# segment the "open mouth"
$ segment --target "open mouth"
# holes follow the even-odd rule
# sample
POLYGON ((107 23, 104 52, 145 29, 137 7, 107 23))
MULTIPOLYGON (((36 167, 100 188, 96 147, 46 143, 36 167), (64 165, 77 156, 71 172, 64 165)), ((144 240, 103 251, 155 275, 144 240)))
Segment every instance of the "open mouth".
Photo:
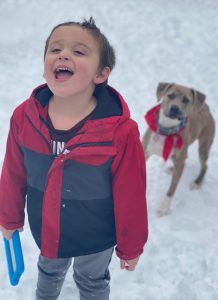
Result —
POLYGON ((74 74, 73 70, 68 67, 57 67, 54 71, 55 79, 60 81, 64 81, 70 79, 73 75, 74 74))
POLYGON ((184 117, 183 116, 179 114, 175 114, 169 113, 171 114, 168 114, 165 116, 171 119, 175 119, 180 120, 184 117))
POLYGON ((165 116, 168 118, 175 120, 179 120, 179 121, 183 119, 185 117, 181 114, 174 114, 170 113, 172 114, 166 114, 165 116))

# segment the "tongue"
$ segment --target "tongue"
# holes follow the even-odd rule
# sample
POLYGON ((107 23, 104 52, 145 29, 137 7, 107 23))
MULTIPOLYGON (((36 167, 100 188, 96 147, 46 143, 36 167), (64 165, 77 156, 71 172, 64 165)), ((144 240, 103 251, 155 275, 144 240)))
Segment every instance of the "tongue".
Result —
POLYGON ((73 74, 67 71, 61 71, 57 73, 56 76, 57 79, 69 79, 72 75, 73 74))

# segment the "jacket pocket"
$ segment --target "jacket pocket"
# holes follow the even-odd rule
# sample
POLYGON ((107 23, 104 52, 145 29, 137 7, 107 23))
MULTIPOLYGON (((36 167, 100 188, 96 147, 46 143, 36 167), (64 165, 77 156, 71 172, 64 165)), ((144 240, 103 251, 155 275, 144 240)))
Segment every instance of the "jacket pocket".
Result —
POLYGON ((112 195, 112 183, 110 167, 111 166, 112 158, 110 158, 98 165, 94 165, 74 160, 70 160, 66 161, 63 172, 62 191, 62 198, 76 200, 85 200, 100 199, 104 199, 112 195))

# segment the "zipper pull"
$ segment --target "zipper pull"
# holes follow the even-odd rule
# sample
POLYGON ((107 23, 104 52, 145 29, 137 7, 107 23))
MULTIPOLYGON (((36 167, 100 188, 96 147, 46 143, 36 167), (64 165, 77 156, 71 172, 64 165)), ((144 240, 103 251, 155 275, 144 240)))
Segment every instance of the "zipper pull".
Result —
POLYGON ((70 151, 71 150, 65 149, 63 152, 64 155, 68 154, 70 151))

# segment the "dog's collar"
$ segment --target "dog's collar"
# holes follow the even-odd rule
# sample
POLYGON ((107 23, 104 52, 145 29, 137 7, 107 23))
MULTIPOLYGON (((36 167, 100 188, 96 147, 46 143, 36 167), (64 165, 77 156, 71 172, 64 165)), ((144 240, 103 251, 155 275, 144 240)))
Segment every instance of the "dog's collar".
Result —
POLYGON ((163 148, 162 155, 165 161, 169 158, 170 154, 172 151, 173 147, 180 149, 183 147, 183 140, 180 134, 179 133, 185 126, 187 120, 186 118, 182 119, 180 123, 177 126, 169 128, 165 128, 159 125, 158 122, 160 107, 161 105, 159 104, 148 111, 145 116, 145 119, 148 124, 151 130, 157 133, 165 136, 165 140, 163 148))
POLYGON ((167 136, 176 134, 181 131, 185 127, 187 120, 187 118, 182 118, 180 123, 176 126, 167 128, 162 126, 158 123, 160 109, 161 105, 159 103, 158 105, 154 107, 147 112, 145 116, 145 119, 148 124, 151 130, 162 135, 163 135, 167 136))
POLYGON ((157 132, 162 135, 165 135, 166 136, 175 134, 182 130, 185 126, 186 125, 187 117, 186 119, 185 117, 181 119, 180 123, 176 126, 167 128, 168 127, 163 127, 162 125, 158 123, 158 119, 157 121, 158 125, 157 123, 157 132))

